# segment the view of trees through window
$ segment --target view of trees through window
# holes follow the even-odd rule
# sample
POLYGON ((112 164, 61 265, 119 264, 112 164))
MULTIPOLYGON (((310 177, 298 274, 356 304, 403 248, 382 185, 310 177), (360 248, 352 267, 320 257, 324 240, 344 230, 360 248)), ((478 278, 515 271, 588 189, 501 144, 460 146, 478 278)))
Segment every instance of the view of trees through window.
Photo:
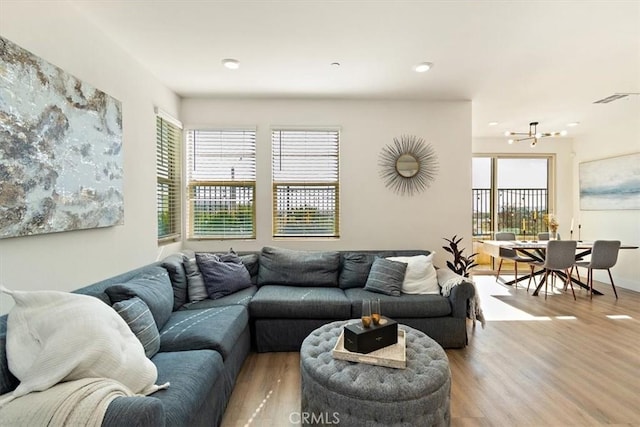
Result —
POLYGON ((547 219, 549 204, 549 185, 548 180, 549 158, 545 157, 526 158, 520 157, 473 157, 473 178, 472 187, 473 207, 472 220, 474 237, 492 238, 494 232, 513 232, 518 236, 536 236, 540 232, 548 231, 547 219))

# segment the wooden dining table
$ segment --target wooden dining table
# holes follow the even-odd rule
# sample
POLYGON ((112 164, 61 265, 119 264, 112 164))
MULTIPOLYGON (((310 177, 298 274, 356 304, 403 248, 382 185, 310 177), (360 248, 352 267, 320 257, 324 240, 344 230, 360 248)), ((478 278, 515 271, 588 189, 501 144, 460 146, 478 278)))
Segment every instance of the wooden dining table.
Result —
MULTIPOLYGON (((482 240, 484 252, 495 258, 500 258, 500 248, 510 249, 514 250, 520 254, 530 258, 535 261, 544 262, 548 240, 541 241, 532 240, 528 241, 524 240, 509 241, 487 240, 482 240)), ((580 260, 592 253, 594 241, 577 241, 576 252, 576 261, 580 260)), ((544 269, 542 269, 503 283, 509 286, 524 280, 528 280, 536 276, 544 274, 544 269)), ((589 285, 572 276, 570 278, 572 282, 585 289, 589 289, 589 285)), ((538 284, 532 295, 537 296, 544 283, 544 275, 542 280, 538 284)), ((620 249, 638 249, 638 246, 621 244, 620 249)), ((562 272, 557 272, 562 279, 566 281, 566 275, 562 272)), ((597 295, 602 295, 602 293, 594 289, 593 293, 597 295)))

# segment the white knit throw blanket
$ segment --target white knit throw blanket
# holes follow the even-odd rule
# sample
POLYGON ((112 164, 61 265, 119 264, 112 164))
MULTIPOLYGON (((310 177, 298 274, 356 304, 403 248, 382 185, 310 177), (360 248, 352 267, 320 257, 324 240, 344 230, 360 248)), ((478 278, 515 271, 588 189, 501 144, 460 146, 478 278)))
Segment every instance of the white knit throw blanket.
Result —
MULTIPOLYGON (((32 392, 17 398, 6 395, 0 397, 0 426, 101 426, 108 406, 116 398, 122 396, 137 396, 123 385, 115 380, 102 378, 86 378, 78 380, 63 382, 41 392, 32 392)), ((167 386, 153 386, 153 391, 167 386)))
POLYGON ((441 287, 441 294, 446 297, 449 296, 452 288, 466 281, 470 282, 474 287, 474 297, 470 300, 467 315, 467 317, 474 321, 474 326, 476 321, 479 321, 484 329, 486 323, 480 303, 480 299, 478 293, 475 282, 470 279, 457 274, 449 269, 441 269, 437 269, 438 282, 441 287))

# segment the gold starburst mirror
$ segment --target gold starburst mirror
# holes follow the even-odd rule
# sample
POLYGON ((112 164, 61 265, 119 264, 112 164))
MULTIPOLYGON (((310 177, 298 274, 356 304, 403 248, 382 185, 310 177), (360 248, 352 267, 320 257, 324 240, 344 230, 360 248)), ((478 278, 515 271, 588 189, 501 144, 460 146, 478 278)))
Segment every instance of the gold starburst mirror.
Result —
POLYGON ((416 135, 404 135, 399 138, 394 138, 393 143, 384 147, 379 157, 380 176, 384 181, 386 186, 401 195, 411 195, 423 191, 430 186, 438 171, 438 163, 436 154, 432 146, 416 135))

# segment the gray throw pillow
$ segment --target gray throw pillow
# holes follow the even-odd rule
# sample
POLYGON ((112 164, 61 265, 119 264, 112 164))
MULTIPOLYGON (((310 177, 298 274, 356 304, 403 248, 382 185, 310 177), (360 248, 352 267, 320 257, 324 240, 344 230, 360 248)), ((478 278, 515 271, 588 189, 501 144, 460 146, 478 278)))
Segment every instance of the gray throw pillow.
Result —
POLYGON ((240 259, 235 253, 220 254, 198 253, 196 255, 197 264, 204 279, 205 286, 210 299, 217 299, 226 296, 251 286, 251 278, 247 269, 240 259))
POLYGON ((160 349, 160 339, 159 332, 149 308, 143 300, 137 297, 115 303, 113 307, 118 314, 122 317, 129 326, 131 330, 144 347, 145 354, 148 358, 152 358, 160 349))
POLYGON ((338 281, 338 273, 340 257, 338 252, 314 252, 300 251, 271 247, 264 247, 261 252, 258 279, 258 286, 270 284, 275 285, 328 287, 337 287, 338 281))
POLYGON ((374 261, 364 288, 366 290, 392 296, 400 296, 407 266, 407 264, 402 262, 393 261, 383 258, 377 257, 374 261))
POLYGON ((167 272, 164 268, 157 266, 157 273, 146 273, 123 283, 114 285, 106 289, 105 292, 109 297, 112 305, 118 302, 129 299, 136 296, 143 300, 149 308, 159 330, 163 327, 170 317, 173 310, 174 297, 172 285, 167 272))
POLYGON ((372 265, 375 259, 375 254, 348 252, 343 254, 342 268, 339 277, 339 288, 346 289, 360 287, 364 286, 367 280, 372 265))
POLYGON ((183 263, 187 276, 187 283, 188 287, 187 291, 189 302, 195 302, 201 301, 209 297, 204 283, 204 279, 199 270, 196 259, 194 254, 194 257, 183 256, 183 263))

